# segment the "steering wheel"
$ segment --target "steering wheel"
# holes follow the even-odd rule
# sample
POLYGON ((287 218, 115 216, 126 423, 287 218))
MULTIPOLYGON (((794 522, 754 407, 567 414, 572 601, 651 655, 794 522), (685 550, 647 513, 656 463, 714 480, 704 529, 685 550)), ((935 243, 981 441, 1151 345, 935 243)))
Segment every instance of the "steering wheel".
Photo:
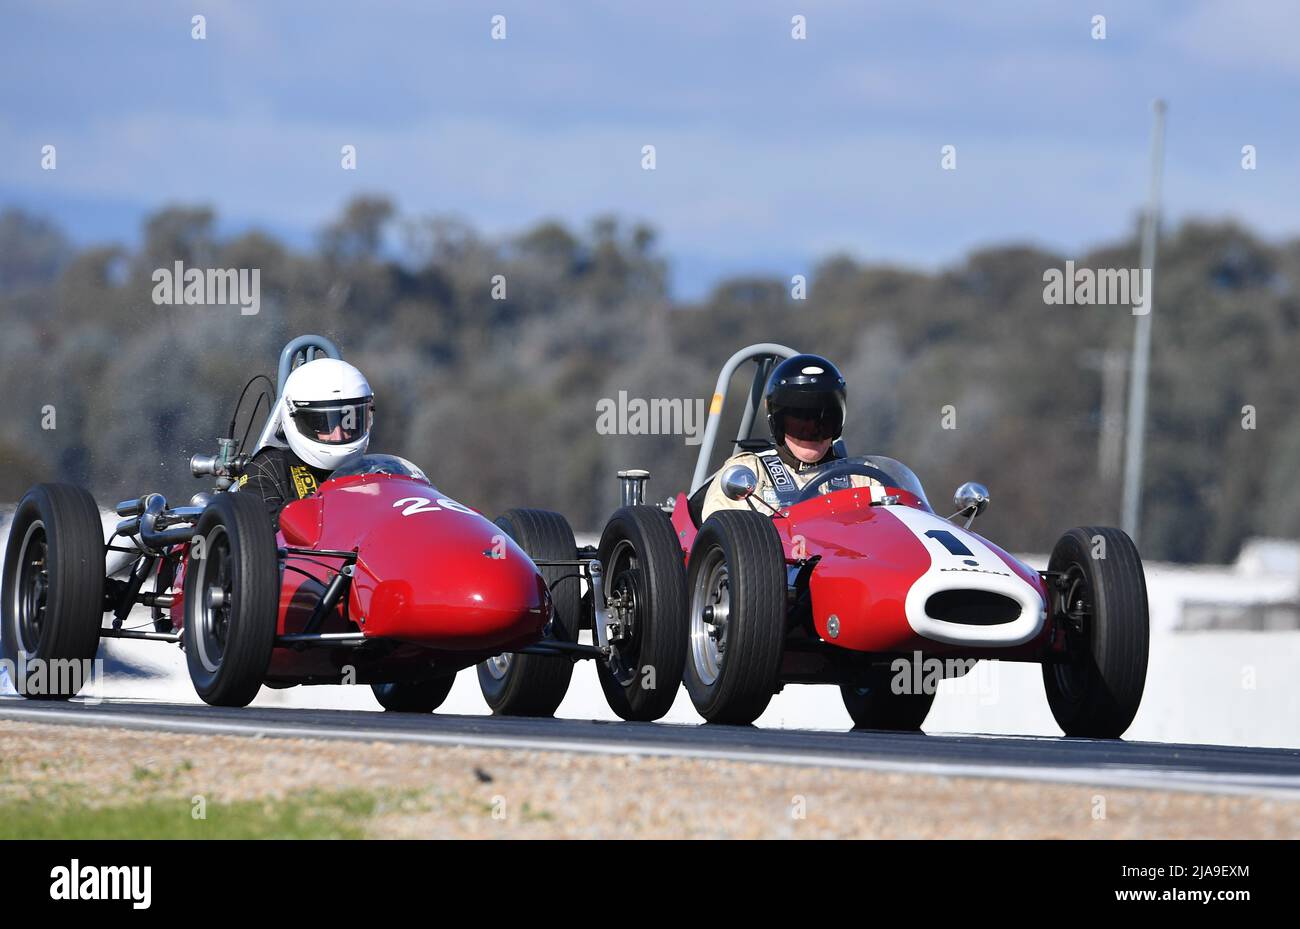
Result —
POLYGON ((898 486, 898 481, 880 469, 859 462, 841 461, 829 465, 819 474, 803 487, 796 502, 800 503, 814 498, 820 495, 820 488, 832 479, 842 476, 858 475, 873 478, 885 487, 898 486))

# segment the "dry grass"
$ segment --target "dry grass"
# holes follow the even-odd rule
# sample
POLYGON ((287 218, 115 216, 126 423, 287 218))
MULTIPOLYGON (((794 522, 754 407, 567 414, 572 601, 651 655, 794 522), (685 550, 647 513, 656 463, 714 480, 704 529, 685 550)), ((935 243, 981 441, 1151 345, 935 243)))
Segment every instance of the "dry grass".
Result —
MULTIPOLYGON (((267 739, 4 722, 0 729, 0 824, 43 814, 51 825, 42 834, 69 836, 112 834, 119 824, 128 835, 363 835, 379 837, 912 838, 1300 838, 1300 802, 1244 797, 698 760, 424 746, 405 743, 267 739), (168 816, 189 818, 197 797, 209 808, 208 820, 172 828, 168 816)), ((11 824, 9 834, 30 834, 11 824)))

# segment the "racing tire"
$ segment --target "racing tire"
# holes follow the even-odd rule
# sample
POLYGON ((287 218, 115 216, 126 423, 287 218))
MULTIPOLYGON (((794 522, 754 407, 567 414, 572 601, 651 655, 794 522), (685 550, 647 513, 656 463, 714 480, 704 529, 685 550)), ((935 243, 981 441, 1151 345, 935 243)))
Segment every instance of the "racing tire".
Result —
POLYGON ((455 673, 419 682, 396 682, 371 685, 373 693, 385 711, 411 713, 431 713, 438 709, 446 699, 451 690, 456 678, 455 673))
MULTIPOLYGON (((537 717, 551 717, 566 695, 573 671, 573 662, 569 657, 504 653, 480 663, 477 667, 480 689, 494 715, 537 717)), ((578 551, 573 530, 562 515, 550 511, 518 508, 506 511, 495 522, 530 558, 540 560, 574 560, 578 551)), ((552 637, 576 643, 581 623, 580 579, 574 566, 538 568, 552 594, 553 615, 550 628, 552 637)))
POLYGON ((1148 601, 1143 567, 1136 545, 1122 530, 1106 527, 1082 527, 1069 530, 1058 541, 1049 560, 1049 572, 1060 572, 1053 613, 1064 620, 1066 644, 1064 661, 1043 663, 1042 671, 1047 698, 1054 717, 1067 737, 1118 738, 1129 728, 1139 708, 1144 689, 1149 653, 1148 601))
POLYGON ((929 713, 935 698, 935 693, 895 693, 891 685, 894 674, 889 667, 873 667, 864 681, 857 685, 841 685, 841 693, 844 705, 853 722, 854 729, 894 731, 919 731, 929 713))
POLYGON ((218 494, 200 516, 193 535, 202 545, 192 542, 186 556, 184 588, 184 644, 190 676, 199 697, 212 706, 244 707, 256 697, 270 664, 278 619, 280 580, 276 539, 263 502, 252 495, 218 494))
POLYGON ((104 534, 100 514, 92 495, 78 486, 51 483, 35 485, 25 494, 14 513, 4 557, 0 624, 3 652, 18 692, 29 699, 67 700, 85 684, 98 649, 104 608, 105 568, 104 534))
POLYGON ((724 509, 708 518, 692 546, 688 571, 688 609, 689 639, 683 679, 695 708, 708 723, 748 725, 760 716, 777 690, 785 636, 786 576, 784 548, 770 517, 749 511, 724 509))
POLYGON ((620 637, 611 643, 611 659, 597 662, 598 677, 609 707, 623 720, 654 721, 665 715, 673 705, 681 683, 688 635, 685 557, 670 518, 659 507, 638 505, 617 509, 606 525, 598 547, 606 604, 617 603, 620 637))

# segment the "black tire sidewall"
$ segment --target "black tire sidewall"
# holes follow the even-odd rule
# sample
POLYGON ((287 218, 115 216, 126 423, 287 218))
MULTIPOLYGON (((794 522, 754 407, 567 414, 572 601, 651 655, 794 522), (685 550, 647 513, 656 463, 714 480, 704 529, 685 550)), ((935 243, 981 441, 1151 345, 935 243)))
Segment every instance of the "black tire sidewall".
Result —
POLYGON ((685 557, 670 518, 655 506, 623 506, 612 515, 603 532, 597 551, 607 595, 616 583, 613 556, 626 543, 637 562, 635 583, 637 602, 636 630, 637 644, 636 663, 627 682, 620 682, 607 662, 597 661, 597 674, 609 707, 624 720, 655 721, 672 709, 682 678, 688 635, 685 557), (653 669, 654 688, 645 687, 647 669, 653 669))
MULTIPOLYGON (((5 552, 0 590, 0 637, 3 654, 16 674, 23 674, 19 666, 32 660, 89 662, 95 658, 98 650, 103 613, 105 570, 103 526, 93 497, 82 488, 65 484, 38 484, 25 494, 15 511, 5 552), (43 524, 47 547, 48 588, 45 619, 35 651, 22 655, 17 612, 11 608, 22 538, 37 519, 43 524)), ((44 693, 23 695, 41 699, 68 699, 74 693, 44 693)), ((54 680, 52 673, 47 673, 47 680, 54 680)))
MULTIPOLYGON (((504 676, 497 678, 487 669, 486 662, 480 662, 476 668, 481 693, 495 715, 552 716, 566 694, 573 672, 573 662, 566 657, 514 653, 510 657, 510 664, 504 676)), ((572 529, 562 515, 550 511, 530 509, 510 509, 494 521, 530 558, 542 560, 572 560, 576 558, 577 548, 572 529)), ((550 587, 554 614, 552 631, 567 641, 576 641, 582 623, 579 581, 566 575, 576 575, 576 567, 537 568, 550 587)))
POLYGON ((266 512, 259 500, 234 494, 218 496, 201 515, 193 533, 206 541, 217 526, 224 530, 230 549, 231 577, 231 616, 223 655, 215 671, 210 671, 201 663, 196 646, 199 598, 197 562, 191 550, 186 559, 184 625, 187 663, 191 679, 200 697, 212 705, 245 706, 258 694, 270 662, 278 621, 280 580, 276 544, 266 512))
POLYGON ((937 693, 894 693, 892 686, 892 669, 872 668, 866 688, 850 685, 841 686, 841 692, 843 703, 853 722, 854 728, 891 731, 916 731, 920 729, 933 704, 937 693))
POLYGON ((387 712, 429 713, 438 709, 447 698, 455 682, 456 674, 452 674, 424 681, 414 682, 397 682, 371 685, 375 698, 387 712))
POLYGON ((786 575, 783 545, 769 517, 744 510, 724 510, 714 513, 703 525, 692 547, 687 573, 688 636, 694 619, 692 601, 698 578, 713 549, 720 550, 727 567, 730 596, 730 613, 726 652, 716 680, 707 685, 699 676, 689 649, 684 664, 684 681, 696 709, 707 721, 743 725, 752 723, 765 709, 776 690, 784 648, 786 575))
POLYGON ((1046 663, 1042 666, 1045 689, 1053 716, 1067 735, 1103 738, 1118 738, 1131 724, 1142 698, 1149 654, 1149 614, 1144 572, 1136 547, 1124 532, 1110 527, 1077 527, 1064 534, 1054 548, 1048 571, 1066 571, 1076 564, 1082 570, 1092 597, 1091 627, 1087 631, 1086 661, 1081 665, 1082 673, 1068 664, 1046 663), (1057 674, 1072 674, 1073 696, 1061 688, 1057 674), (1096 537, 1105 541, 1105 558, 1093 558, 1092 551, 1096 537))

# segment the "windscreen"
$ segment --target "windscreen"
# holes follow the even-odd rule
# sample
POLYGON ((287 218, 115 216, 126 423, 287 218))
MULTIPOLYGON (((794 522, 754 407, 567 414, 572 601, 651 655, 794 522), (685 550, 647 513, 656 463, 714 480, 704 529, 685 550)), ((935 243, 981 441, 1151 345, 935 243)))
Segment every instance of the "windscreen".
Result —
POLYGON ((886 473, 892 478, 891 485, 913 494, 919 498, 929 507, 930 505, 918 477, 905 465, 901 462, 891 458, 882 456, 865 456, 861 458, 847 460, 857 461, 886 473))
POLYGON ((413 463, 408 460, 398 456, 382 454, 365 454, 350 460, 331 474, 331 478, 375 474, 385 474, 409 477, 425 483, 431 483, 423 471, 413 463))

